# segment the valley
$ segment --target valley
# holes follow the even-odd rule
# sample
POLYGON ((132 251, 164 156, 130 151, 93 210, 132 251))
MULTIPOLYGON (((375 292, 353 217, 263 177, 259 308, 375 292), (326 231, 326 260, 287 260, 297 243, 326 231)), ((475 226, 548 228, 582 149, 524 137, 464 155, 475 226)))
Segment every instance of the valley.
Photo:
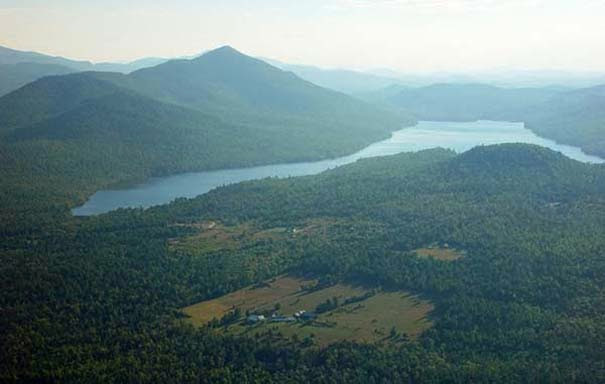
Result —
POLYGON ((312 175, 365 158, 385 156, 438 147, 452 149, 458 152, 464 152, 476 146, 512 142, 532 143, 553 149, 579 161, 591 163, 603 163, 603 158, 587 155, 578 148, 559 144, 537 136, 520 123, 481 121, 469 123, 451 122, 433 122, 423 121, 414 126, 394 132, 389 139, 374 143, 356 153, 339 158, 314 162, 279 164, 256 167, 193 173, 156 178, 144 183, 124 188, 114 188, 95 192, 85 204, 72 210, 74 215, 88 215, 105 213, 113 209, 145 207, 167 203, 178 198, 191 198, 221 186, 238 182, 273 177, 285 178, 299 176, 312 175))

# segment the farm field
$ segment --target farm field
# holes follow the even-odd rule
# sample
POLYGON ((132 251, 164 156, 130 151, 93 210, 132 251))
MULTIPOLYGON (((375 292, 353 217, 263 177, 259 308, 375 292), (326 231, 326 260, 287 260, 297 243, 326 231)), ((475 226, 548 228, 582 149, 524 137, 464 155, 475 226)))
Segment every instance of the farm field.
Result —
POLYGON ((201 326, 227 315, 238 308, 242 316, 236 321, 218 328, 220 332, 252 336, 265 333, 279 334, 285 338, 304 339, 312 340, 313 345, 324 346, 335 342, 347 340, 367 343, 380 342, 401 342, 417 336, 432 325, 427 317, 433 308, 431 303, 404 292, 372 291, 362 287, 339 284, 320 289, 314 288, 316 281, 297 278, 289 276, 282 276, 261 286, 245 288, 222 297, 193 305, 182 310, 189 316, 188 321, 197 326, 201 326), (300 321, 285 323, 277 323, 269 320, 272 313, 289 316, 298 311, 314 312, 318 306, 328 301, 340 303, 332 308, 321 313, 312 321, 300 321), (252 324, 246 322, 245 313, 261 313, 267 315, 267 320, 252 324))
POLYGON ((416 249, 415 252, 419 257, 428 258, 432 258, 443 261, 453 261, 458 259, 464 256, 466 252, 452 248, 442 247, 428 247, 424 248, 416 249))

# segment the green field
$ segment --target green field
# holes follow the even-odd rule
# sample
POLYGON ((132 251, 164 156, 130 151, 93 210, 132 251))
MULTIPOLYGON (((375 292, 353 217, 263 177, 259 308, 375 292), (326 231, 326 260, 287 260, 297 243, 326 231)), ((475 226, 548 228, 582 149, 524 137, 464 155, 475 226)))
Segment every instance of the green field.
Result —
POLYGON ((238 307, 242 314, 240 321, 218 328, 220 332, 251 335, 271 333, 278 334, 286 338, 309 339, 316 345, 324 346, 336 342, 346 340, 369 343, 376 342, 401 342, 415 337, 432 325, 427 316, 433 307, 430 303, 404 292, 396 292, 370 291, 362 287, 339 284, 320 289, 314 288, 316 281, 284 276, 257 287, 248 287, 216 299, 202 302, 188 307, 183 310, 192 324, 199 326, 207 324, 214 319, 219 319, 238 307), (289 316, 297 311, 304 310, 310 312, 314 311, 318 305, 336 297, 340 304, 336 308, 319 314, 315 320, 306 322, 278 323, 267 321, 252 325, 246 324, 244 313, 260 313, 271 314, 277 307, 279 314, 289 316), (345 304, 346 299, 359 298, 356 302, 345 304))

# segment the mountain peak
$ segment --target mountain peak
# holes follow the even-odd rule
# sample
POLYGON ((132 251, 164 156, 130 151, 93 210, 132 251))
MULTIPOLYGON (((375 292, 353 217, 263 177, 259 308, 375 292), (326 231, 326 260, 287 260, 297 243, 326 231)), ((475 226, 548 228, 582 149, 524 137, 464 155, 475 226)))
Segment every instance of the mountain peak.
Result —
POLYGON ((229 56, 247 56, 242 53, 234 48, 228 45, 226 45, 207 52, 200 56, 201 59, 201 57, 222 56, 222 57, 229 56))

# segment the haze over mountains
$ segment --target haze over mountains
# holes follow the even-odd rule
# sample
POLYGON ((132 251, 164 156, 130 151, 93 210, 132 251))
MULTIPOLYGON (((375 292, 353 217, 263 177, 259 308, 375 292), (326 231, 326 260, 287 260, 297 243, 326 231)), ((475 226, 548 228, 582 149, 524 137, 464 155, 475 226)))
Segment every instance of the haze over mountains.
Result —
MULTIPOLYGON (((192 60, 175 60, 126 75, 116 73, 94 72, 44 78, 6 96, 0 100, 0 119, 3 123, 2 131, 17 131, 22 136, 36 124, 51 118, 57 121, 54 131, 56 135, 65 127, 56 120, 76 108, 86 108, 92 111, 100 104, 106 105, 105 96, 121 95, 140 104, 140 111, 168 108, 161 103, 175 105, 218 117, 226 124, 238 124, 251 130, 259 142, 265 140, 276 140, 276 136, 287 134, 292 145, 302 139, 317 141, 314 148, 318 148, 333 135, 345 146, 357 141, 357 147, 369 141, 359 135, 369 134, 374 139, 382 137, 401 125, 386 112, 341 94, 318 87, 260 61, 246 56, 228 47, 223 47, 192 60), (28 103, 32 107, 26 113, 22 107, 28 103)), ((87 126, 87 114, 82 114, 81 125, 87 126)), ((111 118, 118 119, 124 114, 114 113, 111 118)), ((339 145, 334 141, 330 143, 336 149, 339 145)), ((300 158, 315 156, 299 154, 300 158)), ((187 120, 195 119, 191 112, 187 120)), ((178 125, 178 118, 171 125, 178 125)), ((284 144, 289 145, 284 135, 284 144)))
MULTIPOLYGON (((406 73, 389 69, 360 70, 340 69, 329 69, 308 65, 295 64, 267 58, 260 58, 264 61, 283 70, 292 72, 300 77, 317 85, 349 94, 356 94, 376 91, 392 85, 403 85, 413 87, 421 87, 439 83, 482 83, 502 87, 546 87, 555 85, 578 88, 594 86, 605 83, 605 73, 595 72, 582 72, 547 70, 525 70, 497 69, 489 71, 462 73, 451 72, 417 73, 406 73)), ((110 62, 98 63, 82 60, 75 60, 32 52, 20 51, 0 46, 0 96, 43 76, 81 71, 100 71, 128 73, 141 69, 154 66, 176 58, 160 58, 154 57, 144 58, 125 63, 114 63, 110 62), (29 64, 29 69, 23 66, 29 64)), ((197 56, 181 57, 188 60, 197 56)))
POLYGON ((416 88, 404 87, 395 85, 379 91, 366 93, 360 96, 367 101, 397 109, 401 109, 412 114, 417 120, 458 121, 497 120, 524 122, 528 128, 540 135, 562 143, 581 147, 585 152, 599 156, 605 156, 605 100, 603 86, 579 89, 560 87, 518 88, 504 88, 482 84, 436 84, 431 86, 416 88))
POLYGON ((0 96, 10 92, 28 83, 45 76, 54 75, 61 75, 69 73, 84 71, 104 71, 128 73, 143 68, 150 66, 157 65, 168 60, 160 58, 144 58, 128 63, 94 63, 87 61, 81 61, 68 59, 61 57, 51 56, 35 52, 27 52, 15 50, 0 46, 0 96))

